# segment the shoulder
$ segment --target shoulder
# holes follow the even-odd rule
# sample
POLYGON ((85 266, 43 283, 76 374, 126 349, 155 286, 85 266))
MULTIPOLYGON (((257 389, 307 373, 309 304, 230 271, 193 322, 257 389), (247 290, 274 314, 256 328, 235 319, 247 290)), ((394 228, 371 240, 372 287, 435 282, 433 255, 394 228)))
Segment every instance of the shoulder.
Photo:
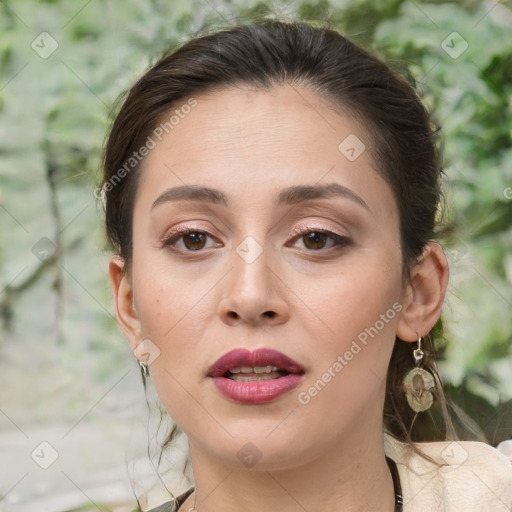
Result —
POLYGON ((400 442, 385 434, 385 453, 396 462, 401 482, 404 501, 404 512, 459 512, 510 512, 512 508, 512 457, 505 455, 505 450, 501 451, 485 443, 466 441, 416 443, 416 448, 430 458, 429 460, 416 453, 406 444, 400 442))
POLYGON ((188 496, 194 491, 194 486, 185 492, 174 499, 148 511, 149 512, 177 512, 188 496))

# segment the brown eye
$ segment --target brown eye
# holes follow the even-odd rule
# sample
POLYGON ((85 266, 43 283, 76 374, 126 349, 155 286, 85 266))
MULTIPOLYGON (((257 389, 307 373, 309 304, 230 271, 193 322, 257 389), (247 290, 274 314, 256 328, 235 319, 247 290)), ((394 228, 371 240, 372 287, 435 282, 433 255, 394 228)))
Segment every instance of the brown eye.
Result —
POLYGON ((311 228, 309 229, 301 229, 294 231, 293 235, 297 236, 293 239, 296 243, 301 240, 304 248, 313 251, 317 251, 333 249, 345 247, 351 245, 351 240, 348 238, 337 234, 331 231, 317 228, 311 228))
POLYGON ((318 250, 323 248, 329 238, 325 233, 313 231, 306 235, 302 237, 305 246, 309 249, 314 249, 318 250))
POLYGON ((183 243, 186 248, 190 250, 199 250, 203 248, 206 242, 206 237, 204 233, 196 231, 197 232, 191 232, 183 236, 183 243))
MULTIPOLYGON (((162 242, 162 246, 170 249, 174 251, 184 253, 199 252, 208 247, 208 239, 214 240, 208 233, 196 229, 186 228, 179 228, 162 242)), ((217 244, 218 247, 223 244, 217 244)))

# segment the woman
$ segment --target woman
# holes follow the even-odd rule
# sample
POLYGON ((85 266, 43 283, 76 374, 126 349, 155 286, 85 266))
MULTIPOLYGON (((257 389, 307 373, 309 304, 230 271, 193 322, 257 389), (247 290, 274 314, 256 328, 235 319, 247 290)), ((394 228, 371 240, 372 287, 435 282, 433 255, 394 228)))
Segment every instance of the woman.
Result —
POLYGON ((412 88, 385 65, 334 31, 275 21, 232 28, 195 39, 161 59, 131 89, 114 122, 105 149, 102 194, 106 206, 106 230, 116 252, 108 268, 118 322, 141 365, 144 377, 150 377, 170 417, 188 437, 195 487, 154 511, 294 510, 323 511, 511 511, 512 502, 512 465, 501 452, 481 442, 456 442, 448 417, 439 442, 421 443, 432 406, 447 410, 433 358, 433 329, 439 321, 448 279, 448 264, 441 246, 433 239, 440 200, 440 169, 431 119, 412 88))

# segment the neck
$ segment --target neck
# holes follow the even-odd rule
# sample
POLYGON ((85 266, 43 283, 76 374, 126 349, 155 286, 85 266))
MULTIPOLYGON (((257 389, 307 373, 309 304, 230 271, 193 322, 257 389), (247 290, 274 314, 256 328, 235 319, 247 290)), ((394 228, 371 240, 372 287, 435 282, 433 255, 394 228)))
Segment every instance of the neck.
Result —
POLYGON ((392 477, 385 459, 382 430, 375 432, 362 443, 360 429, 351 435, 344 433, 343 439, 306 464, 278 470, 258 470, 257 464, 251 469, 241 469, 237 466, 220 463, 218 458, 210 457, 189 441, 194 470, 195 490, 179 510, 193 510, 200 512, 230 512, 234 511, 259 512, 263 510, 278 510, 285 512, 313 510, 320 512, 393 512, 395 500, 392 477))

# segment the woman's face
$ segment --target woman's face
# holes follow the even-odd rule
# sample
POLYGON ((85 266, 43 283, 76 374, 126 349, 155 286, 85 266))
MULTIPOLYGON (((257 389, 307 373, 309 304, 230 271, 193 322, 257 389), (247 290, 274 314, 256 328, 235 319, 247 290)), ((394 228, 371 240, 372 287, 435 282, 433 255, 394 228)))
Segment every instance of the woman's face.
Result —
POLYGON ((133 213, 133 258, 130 276, 125 276, 126 295, 133 299, 134 313, 125 330, 134 348, 145 338, 152 380, 169 414, 187 435, 192 450, 240 467, 248 454, 263 468, 291 467, 348 444, 362 436, 381 431, 386 374, 400 316, 403 292, 398 212, 391 189, 375 169, 369 152, 372 142, 359 119, 340 114, 314 93, 298 86, 280 86, 266 91, 237 88, 196 96, 197 105, 158 138, 143 163, 133 213), (298 362, 304 372, 285 377, 271 373, 263 385, 251 371, 248 384, 229 374, 215 379, 208 372, 219 357, 237 348, 253 351, 263 348, 275 350, 298 362), (194 196, 185 187, 213 188, 217 192, 194 196))

